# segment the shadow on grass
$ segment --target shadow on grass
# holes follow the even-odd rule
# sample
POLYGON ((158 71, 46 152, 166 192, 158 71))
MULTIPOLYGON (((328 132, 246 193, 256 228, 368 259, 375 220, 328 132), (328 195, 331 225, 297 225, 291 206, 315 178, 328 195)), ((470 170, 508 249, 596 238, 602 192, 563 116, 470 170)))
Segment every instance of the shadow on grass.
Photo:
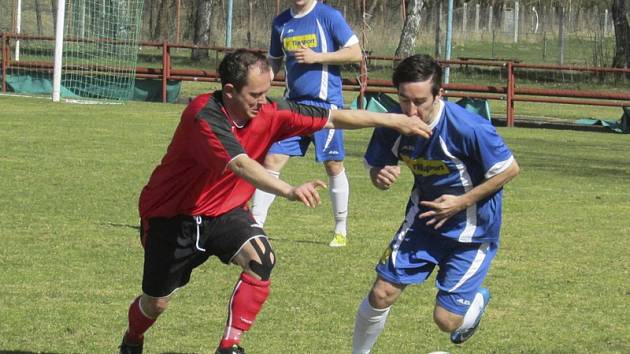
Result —
POLYGON ((58 354, 60 353, 46 352, 40 352, 22 351, 14 351, 10 350, 10 351, 0 349, 0 354, 58 354))
POLYGON ((319 241, 305 240, 293 239, 278 237, 269 237, 270 240, 274 242, 288 242, 299 243, 308 244, 323 245, 328 246, 329 242, 330 241, 319 241))
MULTIPOLYGON (((103 223, 100 225, 105 225, 113 227, 124 228, 129 228, 140 231, 140 226, 138 225, 121 224, 113 223, 103 223)), ((2 352, 0 352, 0 354, 2 354, 2 352)))

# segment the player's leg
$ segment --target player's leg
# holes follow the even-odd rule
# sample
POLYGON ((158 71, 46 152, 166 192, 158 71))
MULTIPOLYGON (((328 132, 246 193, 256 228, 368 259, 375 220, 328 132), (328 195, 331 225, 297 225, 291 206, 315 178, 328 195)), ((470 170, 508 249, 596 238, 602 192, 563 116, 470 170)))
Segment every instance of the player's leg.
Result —
POLYGON ((334 236, 330 244, 331 247, 341 247, 347 245, 347 226, 349 195, 350 191, 348 179, 344 168, 343 161, 345 157, 343 130, 335 129, 323 129, 313 134, 316 151, 316 157, 318 161, 323 162, 329 179, 329 194, 331 199, 332 211, 335 222, 334 236))
MULTIPOLYGON (((273 144, 264 160, 264 166, 270 175, 276 178, 279 178, 281 170, 289 160, 291 156, 303 156, 305 151, 302 147, 302 137, 293 137, 273 144)), ((267 217, 268 212, 275 198, 274 194, 257 189, 252 199, 252 214, 260 227, 263 227, 267 217)))
POLYGON ((329 181, 329 193, 331 200, 333 214, 335 222, 335 227, 334 232, 335 238, 330 244, 330 246, 345 246, 347 243, 347 226, 349 195, 349 182, 344 168, 343 161, 338 161, 330 160, 324 162, 329 181))
POLYGON ((188 283, 192 269, 206 260, 209 257, 193 247, 185 245, 195 245, 196 236, 193 225, 197 222, 191 217, 182 217, 168 218, 154 218, 143 222, 142 235, 144 250, 143 294, 135 298, 128 310, 128 325, 120 347, 120 354, 137 354, 142 353, 144 335, 166 309, 173 292, 188 283))
POLYGON ((474 334, 490 299, 490 294, 487 288, 481 288, 497 249, 496 243, 483 243, 481 244, 463 244, 440 264, 440 269, 436 281, 439 290, 434 311, 434 321, 442 331, 451 333, 451 341, 458 344, 464 342, 474 334))
POLYGON ((229 302, 227 320, 217 353, 238 353, 243 350, 240 345, 242 335, 250 329, 268 296, 271 272, 275 264, 275 256, 272 248, 263 230, 252 223, 253 220, 250 215, 241 209, 237 209, 221 217, 214 225, 213 237, 209 246, 218 257, 225 263, 231 263, 239 265, 243 270, 236 283, 229 302))
MULTIPOLYGON (((433 258, 426 250, 427 243, 431 243, 431 238, 424 238, 407 227, 412 224, 405 222, 386 249, 376 267, 376 271, 378 276, 367 298, 363 300, 357 312, 353 337, 353 354, 365 354, 370 352, 385 325, 391 306, 395 303, 407 285, 412 284, 421 284, 428 278, 435 266, 433 258), (420 258, 414 258, 414 264, 408 262, 410 252, 420 258)), ((413 219, 416 213, 410 212, 408 217, 413 219)))
POLYGON ((378 337, 384 328, 390 309, 402 293, 406 285, 392 283, 378 276, 368 295, 361 303, 357 311, 353 336, 353 354, 365 354, 369 353, 376 342, 378 337))
POLYGON ((155 298, 145 294, 142 294, 133 300, 128 310, 128 326, 123 337, 119 352, 121 354, 138 354, 142 353, 144 337, 144 333, 153 325, 159 315, 166 310, 170 297, 155 298))
MULTIPOLYGON (((263 191, 259 189, 256 189, 252 201, 252 213, 256 221, 260 227, 263 227, 267 217, 268 212, 276 196, 274 194, 263 191)), ((276 178, 279 178, 281 169, 286 165, 290 158, 288 155, 280 154, 270 154, 265 157, 264 166, 270 175, 276 178)))

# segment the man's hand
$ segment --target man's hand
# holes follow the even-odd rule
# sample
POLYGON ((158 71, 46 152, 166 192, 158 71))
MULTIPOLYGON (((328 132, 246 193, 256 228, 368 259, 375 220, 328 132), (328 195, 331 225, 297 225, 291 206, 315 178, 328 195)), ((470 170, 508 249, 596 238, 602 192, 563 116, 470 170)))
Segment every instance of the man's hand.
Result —
POLYGON ((426 223, 427 226, 434 225, 434 229, 438 229, 451 217, 466 208, 465 202, 461 196, 457 196, 445 194, 441 196, 433 201, 421 201, 420 204, 424 206, 433 209, 419 215, 419 219, 423 219, 430 218, 426 223))
POLYGON ((370 169, 370 176, 373 183, 376 187, 382 190, 386 190, 390 188, 396 180, 397 180, 401 173, 400 167, 396 165, 389 165, 381 168, 379 167, 375 167, 370 169))
POLYGON ((297 62, 301 64, 313 64, 319 62, 319 54, 303 44, 300 45, 301 48, 293 52, 293 54, 297 62))
POLYGON ((318 188, 326 188, 326 184, 320 180, 315 180, 292 188, 286 198, 291 201, 300 201, 308 207, 313 208, 321 203, 320 197, 317 191, 318 188))
POLYGON ((429 138, 431 135, 431 130, 428 125, 424 122, 417 116, 409 116, 402 114, 391 114, 393 119, 393 124, 392 128, 404 135, 413 135, 420 136, 424 138, 429 138))

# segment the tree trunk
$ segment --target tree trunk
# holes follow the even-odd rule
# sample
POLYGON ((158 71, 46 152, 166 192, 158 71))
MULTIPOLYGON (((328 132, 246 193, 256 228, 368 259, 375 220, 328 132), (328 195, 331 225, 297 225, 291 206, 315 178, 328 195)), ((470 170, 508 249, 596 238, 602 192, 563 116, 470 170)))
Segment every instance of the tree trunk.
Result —
POLYGON ((407 7, 406 18, 400 38, 398 46, 395 53, 396 57, 404 58, 413 54, 417 37, 420 31, 421 15, 421 11, 424 4, 424 0, 410 0, 407 7))
MULTIPOLYGON (((209 44, 209 35, 211 23, 212 9, 214 0, 195 0, 196 4, 195 8, 194 21, 193 44, 197 45, 206 46, 209 44)), ((191 60, 198 61, 208 58, 208 49, 193 49, 191 53, 191 60)))
POLYGON ((367 12, 373 16, 374 16, 374 12, 379 3, 379 0, 372 0, 372 1, 368 7, 368 8, 367 12))
POLYGON ((615 55, 613 61, 613 67, 626 68, 630 67, 630 28, 625 1, 626 0, 614 0, 613 2, 611 14, 614 22, 615 34, 615 45, 616 43, 615 55))
POLYGON ((53 32, 54 34, 56 30, 56 26, 57 20, 56 22, 57 16, 57 1, 53 0, 51 0, 51 9, 53 21, 53 32))
POLYGON ((36 21, 37 25, 37 34, 40 35, 42 34, 42 20, 41 7, 39 1, 40 0, 35 0, 36 21))

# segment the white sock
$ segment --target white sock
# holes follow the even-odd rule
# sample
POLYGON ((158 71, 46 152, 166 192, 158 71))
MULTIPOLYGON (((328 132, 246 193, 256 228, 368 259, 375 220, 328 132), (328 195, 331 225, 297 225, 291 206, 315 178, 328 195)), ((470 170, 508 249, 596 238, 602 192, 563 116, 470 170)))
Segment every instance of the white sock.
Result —
POLYGON ((335 218, 335 233, 339 233, 347 236, 347 220, 348 212, 349 190, 349 185, 347 176, 344 169, 342 172, 335 176, 329 176, 329 193, 331 198, 334 220, 335 218))
MULTIPOLYGON (((256 221, 259 226, 263 227, 270 207, 274 200, 276 196, 274 194, 270 193, 257 189, 254 194, 252 201, 252 214, 256 221)), ((270 175, 276 178, 279 178, 280 172, 270 170, 266 170, 270 175)))
POLYGON ((353 345, 352 354, 368 354, 371 350, 384 327, 391 307, 380 309, 373 308, 369 303, 368 298, 365 298, 359 307, 357 312, 353 337, 353 345))
POLYGON ((484 307, 484 299, 481 293, 478 291, 469 308, 465 314, 462 324, 456 331, 461 331, 466 330, 472 327, 481 313, 484 307))

